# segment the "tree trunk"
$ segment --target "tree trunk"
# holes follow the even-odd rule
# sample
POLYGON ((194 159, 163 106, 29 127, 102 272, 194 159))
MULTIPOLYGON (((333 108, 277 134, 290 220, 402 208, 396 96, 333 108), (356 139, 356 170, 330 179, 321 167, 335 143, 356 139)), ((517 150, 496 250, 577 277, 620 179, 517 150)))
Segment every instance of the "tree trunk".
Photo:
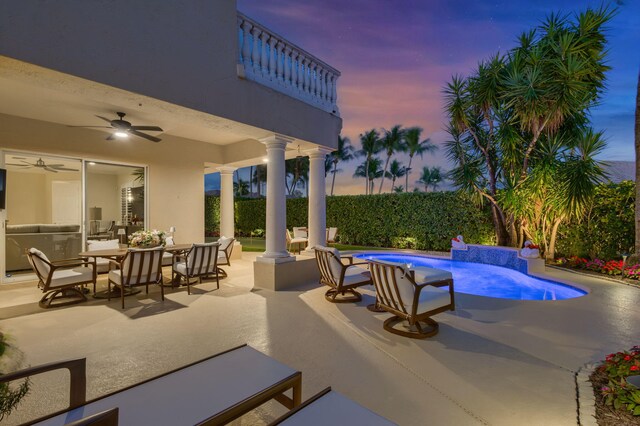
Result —
POLYGON ((381 182, 379 187, 379 191, 378 194, 381 194, 382 189, 385 178, 386 173, 388 168, 388 166, 391 156, 389 155, 386 160, 384 170, 381 178, 381 182))
POLYGON ((251 166, 250 169, 249 186, 250 184, 250 195, 253 196, 253 166, 251 166))
POLYGON ((554 260, 556 242, 558 229, 562 221, 562 217, 554 221, 550 237, 549 250, 545 254, 545 259, 550 260, 554 260))
POLYGON ((390 191, 390 193, 393 193, 394 192, 394 188, 396 179, 395 175, 392 179, 392 187, 390 191))
POLYGON ((638 83, 636 100, 635 123, 635 158, 636 176, 635 174, 636 190, 635 215, 635 253, 640 255, 640 71, 638 77, 638 83))
POLYGON ((410 156, 409 163, 406 171, 405 188, 405 192, 409 192, 409 188, 408 184, 409 180, 409 175, 411 171, 411 165, 413 156, 411 154, 410 156))
POLYGON ((334 164, 333 173, 331 190, 331 194, 329 195, 333 196, 334 192, 335 180, 337 169, 337 161, 334 161, 333 164, 334 164))
POLYGON ((365 164, 365 195, 369 195, 370 191, 369 186, 370 188, 371 183, 369 177, 369 166, 370 158, 368 155, 365 164))
POLYGON ((502 218, 495 205, 492 205, 491 207, 493 223, 497 241, 497 245, 502 246, 510 246, 509 236, 502 218))

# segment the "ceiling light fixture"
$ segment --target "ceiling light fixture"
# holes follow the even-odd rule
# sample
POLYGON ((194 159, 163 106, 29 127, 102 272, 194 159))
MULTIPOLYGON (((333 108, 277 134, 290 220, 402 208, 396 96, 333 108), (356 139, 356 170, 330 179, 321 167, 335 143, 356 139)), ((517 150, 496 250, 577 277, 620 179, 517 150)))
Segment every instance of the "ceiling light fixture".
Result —
POLYGON ((88 164, 92 166, 96 165, 96 163, 92 161, 88 163, 88 164))
POLYGON ((123 131, 116 131, 113 135, 119 138, 127 138, 129 136, 127 132, 123 131))
POLYGON ((263 163, 267 163, 268 161, 268 159, 267 158, 263 158, 262 162, 263 160, 263 163))

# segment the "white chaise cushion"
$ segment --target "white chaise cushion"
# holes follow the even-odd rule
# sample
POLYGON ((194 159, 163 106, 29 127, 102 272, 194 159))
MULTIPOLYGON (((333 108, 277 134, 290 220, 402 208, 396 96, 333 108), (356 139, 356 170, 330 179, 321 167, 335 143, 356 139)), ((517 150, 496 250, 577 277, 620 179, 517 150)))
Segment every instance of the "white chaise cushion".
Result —
POLYGON ((59 269, 54 271, 50 285, 50 288, 60 287, 76 283, 85 283, 93 280, 93 267, 91 265, 87 267, 78 267, 70 269, 59 269))
POLYGON ((419 314, 439 308, 440 308, 451 303, 451 299, 448 287, 441 287, 426 286, 421 291, 417 310, 417 314, 419 314))
POLYGON ((33 262, 33 266, 36 268, 36 272, 42 279, 46 279, 48 277, 50 270, 50 266, 46 263, 41 260, 42 259, 46 261, 46 262, 50 262, 47 256, 41 251, 35 248, 30 248, 29 251, 32 254, 37 255, 31 257, 33 262))
MULTIPOLYGON (((336 283, 339 283, 340 275, 342 271, 343 265, 340 260, 340 253, 336 248, 317 245, 314 249, 325 252, 331 253, 335 256, 328 256, 329 260, 329 267, 333 278, 336 283)), ((345 273, 345 279, 346 277, 346 271, 345 273)), ((350 278, 351 280, 356 278, 350 278)))

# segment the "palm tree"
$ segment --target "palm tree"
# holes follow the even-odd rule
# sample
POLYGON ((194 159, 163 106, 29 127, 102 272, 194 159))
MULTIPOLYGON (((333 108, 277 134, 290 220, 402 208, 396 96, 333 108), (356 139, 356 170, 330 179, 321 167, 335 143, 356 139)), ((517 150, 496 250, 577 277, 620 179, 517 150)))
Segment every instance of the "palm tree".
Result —
POLYGON ((330 195, 333 195, 334 191, 335 182, 336 174, 339 170, 337 168, 338 163, 342 161, 346 162, 352 160, 354 157, 353 152, 353 148, 348 137, 344 137, 339 136, 337 149, 330 154, 331 160, 333 165, 333 169, 332 171, 333 175, 332 180, 331 191, 330 195))
POLYGON ((429 138, 421 141, 420 139, 423 129, 419 127, 412 127, 405 131, 404 143, 401 148, 402 152, 408 152, 409 156, 409 163, 406 168, 405 181, 405 190, 409 191, 409 176, 412 170, 411 166, 413 157, 417 154, 422 158, 424 153, 432 153, 437 150, 437 146, 433 144, 429 138))
POLYGON ((369 181, 368 172, 370 168, 368 164, 373 159, 371 158, 381 150, 380 143, 380 136, 376 129, 372 129, 360 135, 360 140, 362 148, 356 152, 356 156, 362 156, 366 157, 365 163, 368 163, 363 168, 366 180, 365 187, 365 194, 369 194, 369 181))
POLYGON ((253 194, 253 166, 250 166, 249 175, 249 186, 250 184, 249 191, 249 192, 252 196, 253 194))
POLYGON ((234 182, 234 188, 236 196, 240 197, 249 194, 249 182, 244 180, 240 177, 237 182, 234 182))
POLYGON ((252 182, 257 184, 257 196, 260 197, 262 196, 262 182, 266 182, 267 176, 267 165, 261 164, 263 165, 256 165, 255 168, 254 174, 252 178, 252 182))
POLYGON ((297 187, 301 182, 304 186, 304 181, 308 180, 309 166, 309 158, 300 156, 294 159, 286 160, 285 165, 286 171, 286 175, 290 177, 289 183, 285 182, 286 187, 289 195, 293 195, 297 187))
POLYGON ((381 178, 384 172, 381 168, 382 160, 378 158, 374 157, 369 160, 365 160, 362 164, 357 167, 353 177, 362 177, 366 178, 367 182, 367 193, 369 194, 373 193, 374 181, 377 178, 381 178), (365 168, 368 167, 368 170, 365 168))
POLYGON ((423 184, 425 188, 425 192, 429 192, 429 186, 433 187, 433 191, 435 191, 439 183, 443 178, 442 173, 440 167, 434 167, 430 168, 427 166, 423 167, 420 179, 416 183, 423 184))
POLYGON ((393 187, 393 192, 396 193, 401 193, 405 191, 404 187, 401 185, 393 187))
POLYGON ((394 191, 395 183, 396 179, 400 178, 406 175, 407 169, 401 165, 398 161, 394 159, 391 163, 388 173, 387 171, 384 177, 392 179, 392 191, 394 191))
POLYGON ((381 192, 384 181, 384 176, 386 175, 391 157, 394 153, 400 151, 403 143, 404 137, 404 131, 401 125, 395 125, 389 130, 384 130, 385 134, 381 140, 380 145, 387 155, 383 172, 383 177, 380 183, 378 194, 382 193, 381 192))

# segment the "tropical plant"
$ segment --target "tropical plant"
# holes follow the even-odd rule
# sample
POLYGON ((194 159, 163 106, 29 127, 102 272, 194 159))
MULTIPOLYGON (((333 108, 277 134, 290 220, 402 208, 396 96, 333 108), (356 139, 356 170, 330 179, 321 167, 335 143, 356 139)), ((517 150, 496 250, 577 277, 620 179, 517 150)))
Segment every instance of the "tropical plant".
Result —
POLYGON ((406 191, 409 191, 409 177, 412 170, 412 161, 414 156, 419 155, 421 159, 425 153, 432 153, 437 150, 437 146, 432 143, 430 139, 420 140, 423 129, 419 127, 407 128, 404 135, 404 142, 401 147, 401 151, 409 154, 409 162, 406 168, 405 181, 405 185, 406 191))
POLYGON ((389 171, 384 174, 386 178, 392 179, 392 192, 395 188, 395 181, 399 178, 405 176, 406 172, 406 168, 401 165, 398 161, 394 159, 391 163, 389 167, 389 171))
POLYGON ((380 183, 378 193, 379 194, 381 193, 390 160, 393 154, 401 150, 404 139, 404 130, 401 125, 395 125, 389 130, 384 130, 384 136, 381 138, 380 143, 381 150, 387 154, 383 171, 383 176, 380 183))
POLYGON ((257 189, 256 189, 258 198, 262 196, 262 185, 267 179, 267 165, 261 164, 255 166, 255 169, 251 181, 256 184, 257 189))
POLYGON ((443 177, 440 167, 432 167, 424 166, 421 172, 420 179, 415 182, 424 185, 425 192, 429 192, 429 188, 430 186, 434 192, 442 181, 443 177))
MULTIPOLYGON (((22 399, 30 391, 31 381, 27 378, 18 385, 13 386, 9 383, 0 383, 0 421, 10 414, 19 404, 22 399)), ((23 354, 8 342, 4 333, 0 332, 0 357, 2 366, 5 367, 8 363, 7 358, 9 357, 10 361, 19 365, 22 364, 22 360, 23 354)), ((3 369, 2 373, 8 373, 3 369)))
POLYGON ((353 177, 364 177, 367 181, 367 194, 372 194, 374 187, 374 180, 378 178, 382 178, 384 173, 381 167, 382 161, 381 159, 374 157, 373 158, 365 160, 362 164, 357 167, 353 177))
POLYGON ((285 167, 286 174, 288 178, 285 183, 287 191, 290 196, 294 194, 298 186, 301 185, 306 188, 309 175, 309 165, 310 167, 309 157, 299 156, 293 159, 286 160, 285 167))
POLYGON ((249 193, 252 197, 253 195, 253 174, 254 166, 250 166, 249 175, 249 193))
POLYGON ((238 178, 237 182, 233 183, 235 195, 239 197, 245 196, 249 194, 249 182, 240 178, 238 178))
POLYGON ((519 45, 506 56, 497 55, 481 63, 469 78, 454 76, 445 89, 446 108, 451 121, 449 128, 451 140, 447 142, 447 155, 457 165, 450 174, 456 185, 490 204, 498 244, 518 246, 532 235, 546 234, 548 250, 552 247, 553 233, 561 221, 580 212, 591 199, 594 187, 593 177, 601 173, 592 158, 583 157, 581 162, 571 153, 579 151, 583 156, 601 150, 601 136, 591 138, 591 142, 575 142, 588 134, 588 109, 597 103, 604 86, 606 42, 603 27, 612 17, 611 9, 588 9, 573 20, 554 14, 550 15, 543 24, 521 36, 519 45), (570 199, 564 211, 549 222, 545 219, 532 224, 524 214, 532 193, 537 194, 536 204, 548 205, 563 196, 570 199), (549 174, 568 178, 557 185, 562 195, 551 187, 549 174), (590 175, 586 176, 577 164, 588 165, 590 175), (585 143, 581 148, 575 147, 577 143, 585 143), (540 230, 537 225, 551 227, 540 230))
POLYGON ((394 186, 393 188, 393 192, 396 193, 401 193, 405 192, 404 187, 401 185, 397 186, 394 186))
POLYGON ((365 173, 365 194, 370 194, 371 192, 369 186, 370 180, 368 175, 369 167, 369 163, 372 159, 374 155, 378 153, 382 149, 380 145, 380 135, 376 129, 372 129, 360 135, 361 149, 356 152, 356 156, 365 157, 365 164, 363 169, 365 173))
POLYGON ((331 191, 330 195, 333 195, 334 191, 335 182, 336 174, 340 170, 336 168, 339 162, 346 162, 352 160, 354 157, 353 152, 353 148, 348 137, 338 136, 338 145, 335 151, 331 152, 329 156, 333 165, 332 173, 333 175, 332 180, 331 191))

